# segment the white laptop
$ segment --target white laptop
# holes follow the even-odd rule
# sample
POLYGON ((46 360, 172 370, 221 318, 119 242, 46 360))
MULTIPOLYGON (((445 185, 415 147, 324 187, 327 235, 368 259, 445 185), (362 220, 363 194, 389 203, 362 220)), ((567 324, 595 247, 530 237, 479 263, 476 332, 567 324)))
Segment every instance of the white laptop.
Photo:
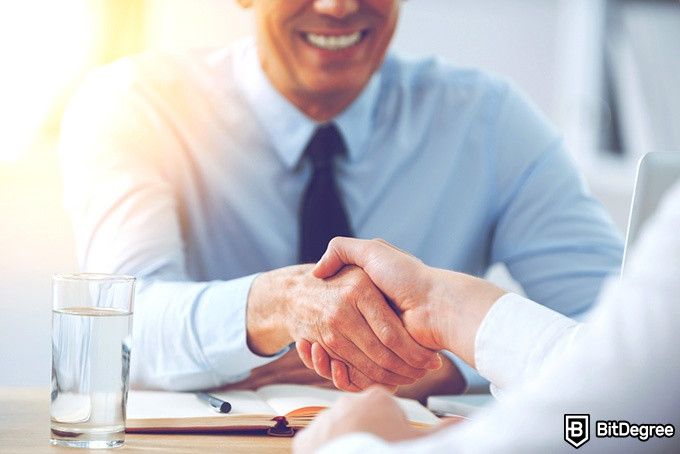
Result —
POLYGON ((664 195, 676 181, 680 181, 680 152, 649 152, 639 162, 629 219, 622 271, 624 272, 626 260, 630 247, 634 244, 643 225, 654 213, 664 195))

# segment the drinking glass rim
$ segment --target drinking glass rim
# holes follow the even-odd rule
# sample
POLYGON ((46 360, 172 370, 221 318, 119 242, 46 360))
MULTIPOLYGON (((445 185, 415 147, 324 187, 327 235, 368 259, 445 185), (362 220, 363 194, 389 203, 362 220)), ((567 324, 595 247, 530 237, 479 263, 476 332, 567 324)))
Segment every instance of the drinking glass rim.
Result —
POLYGON ((53 275, 53 281, 77 281, 106 282, 134 282, 137 280, 134 276, 119 274, 95 273, 80 272, 78 273, 62 273, 53 275))

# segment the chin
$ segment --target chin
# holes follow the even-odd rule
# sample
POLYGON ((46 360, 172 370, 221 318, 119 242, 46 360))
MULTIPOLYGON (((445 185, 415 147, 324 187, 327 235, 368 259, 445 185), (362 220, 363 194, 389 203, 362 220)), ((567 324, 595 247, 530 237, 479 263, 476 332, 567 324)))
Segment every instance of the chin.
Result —
POLYGON ((369 82, 370 77, 354 77, 336 74, 331 76, 327 75, 320 75, 316 77, 307 77, 305 83, 308 93, 323 96, 330 96, 337 95, 345 97, 353 97, 358 95, 369 82))

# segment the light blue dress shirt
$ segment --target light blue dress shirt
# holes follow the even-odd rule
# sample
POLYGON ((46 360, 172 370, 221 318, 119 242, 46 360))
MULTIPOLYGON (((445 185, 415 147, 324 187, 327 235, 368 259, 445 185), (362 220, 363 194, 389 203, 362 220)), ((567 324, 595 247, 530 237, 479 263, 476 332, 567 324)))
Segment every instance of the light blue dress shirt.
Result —
MULTIPOLYGON (((259 65, 254 42, 249 39, 225 49, 178 55, 149 55, 120 61, 92 74, 65 116, 60 147, 65 171, 66 203, 73 216, 81 264, 87 270, 133 274, 140 279, 135 302, 132 363, 132 386, 183 390, 211 387, 245 378, 251 369, 276 359, 254 355, 246 345, 245 312, 249 287, 256 273, 297 263, 298 214, 301 197, 311 170, 301 155, 317 124, 299 111, 273 88, 259 65)), ((337 182, 357 238, 380 237, 421 258, 426 264, 482 276, 492 263, 503 262, 530 298, 571 317, 588 310, 606 276, 619 270, 623 243, 602 206, 590 196, 553 126, 508 82, 477 70, 462 70, 432 58, 410 62, 390 54, 360 96, 334 120, 348 143, 348 154, 336 160, 337 182)))

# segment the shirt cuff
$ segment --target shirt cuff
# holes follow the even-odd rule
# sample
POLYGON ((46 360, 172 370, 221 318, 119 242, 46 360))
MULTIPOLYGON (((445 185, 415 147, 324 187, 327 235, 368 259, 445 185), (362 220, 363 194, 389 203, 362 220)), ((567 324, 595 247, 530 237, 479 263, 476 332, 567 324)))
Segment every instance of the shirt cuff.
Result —
POLYGON ((283 356, 290 348, 286 347, 274 355, 265 357, 253 353, 247 345, 246 316, 246 310, 248 295, 253 281, 258 274, 254 274, 237 279, 221 282, 213 282, 206 288, 194 313, 198 338, 207 362, 222 379, 226 383, 231 383, 243 380, 248 377, 252 369, 269 363, 283 356))
POLYGON ((500 298, 491 308, 479 327, 475 341, 475 360, 477 369, 481 375, 491 381, 493 394, 498 396, 498 390, 504 391, 514 385, 519 384, 537 373, 547 356, 561 338, 571 329, 578 325, 577 322, 554 311, 516 294, 508 293, 500 298))
POLYGON ((358 432, 341 436, 324 445, 315 452, 318 454, 363 454, 367 453, 377 454, 389 451, 389 446, 384 440, 372 434, 365 432, 358 432))

